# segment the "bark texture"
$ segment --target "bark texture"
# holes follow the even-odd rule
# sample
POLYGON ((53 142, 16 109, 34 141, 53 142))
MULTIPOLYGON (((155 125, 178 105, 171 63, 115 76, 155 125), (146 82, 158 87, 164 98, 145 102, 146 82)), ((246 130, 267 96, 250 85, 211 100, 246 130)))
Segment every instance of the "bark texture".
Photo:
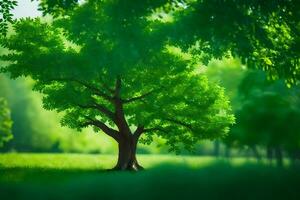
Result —
POLYGON ((138 143, 137 138, 134 137, 134 135, 126 137, 125 137, 121 139, 120 140, 118 143, 118 150, 119 148, 118 155, 118 160, 116 166, 112 169, 114 170, 118 170, 125 171, 123 170, 134 171, 138 171, 143 169, 143 167, 139 165, 139 164, 136 157, 137 141, 138 143))

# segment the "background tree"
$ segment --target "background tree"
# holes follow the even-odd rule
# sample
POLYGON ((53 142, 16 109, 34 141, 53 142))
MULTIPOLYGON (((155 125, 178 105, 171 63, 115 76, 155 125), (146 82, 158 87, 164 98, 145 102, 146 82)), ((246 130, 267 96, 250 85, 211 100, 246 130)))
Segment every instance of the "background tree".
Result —
POLYGON ((2 98, 0 98, 0 147, 3 147, 4 143, 5 143, 12 139, 13 137, 11 130, 12 124, 12 123, 10 115, 10 110, 8 109, 7 102, 2 98))
POLYGON ((269 157, 275 155, 278 165, 282 165, 283 155, 284 151, 294 158, 299 150, 300 138, 299 130, 300 116, 299 104, 300 100, 299 95, 299 87, 287 88, 283 80, 278 80, 274 82, 270 82, 267 78, 266 74, 260 71, 249 71, 239 86, 239 91, 241 106, 236 111, 237 123, 233 127, 229 135, 224 141, 228 144, 242 146, 247 146, 253 149, 255 153, 256 147, 262 147, 266 149, 269 157))
POLYGON ((1 43, 11 51, 0 58, 10 63, 1 69, 12 77, 29 76, 35 80, 34 89, 44 94, 43 103, 45 108, 65 113, 61 124, 80 130, 91 125, 97 131, 102 131, 117 141, 119 148, 119 154, 116 169, 127 170, 137 170, 141 168, 136 159, 136 144, 143 133, 142 143, 151 143, 153 134, 165 138, 171 150, 178 152, 181 146, 187 149, 192 149, 194 142, 200 139, 222 137, 228 132, 228 126, 234 122, 233 117, 230 113, 230 107, 222 89, 217 85, 209 83, 204 75, 195 70, 197 66, 191 63, 191 56, 177 47, 170 45, 149 29, 147 15, 151 6, 161 6, 161 2, 154 3, 137 1, 132 4, 124 1, 99 1, 91 0, 67 12, 64 18, 58 18, 51 23, 43 22, 38 19, 23 19, 14 24, 15 33, 1 43))
POLYGON ((56 113, 48 111, 42 108, 41 95, 31 91, 32 89, 33 81, 28 79, 21 78, 16 80, 11 80, 2 73, 0 76, 0 98, 7 100, 13 123, 11 130, 13 137, 0 151, 9 152, 7 151, 28 152, 58 152, 93 153, 114 153, 113 144, 107 141, 108 139, 100 135, 94 134, 91 129, 87 129, 80 133, 66 127, 61 127, 59 123, 59 115, 56 113))
MULTIPOLYGON (((241 108, 242 102, 238 90, 240 84, 246 74, 247 70, 238 59, 234 59, 232 58, 224 58, 221 60, 214 60, 210 61, 206 68, 205 74, 208 76, 209 81, 217 84, 225 88, 225 94, 229 97, 232 108, 235 113, 241 108)), ((232 137, 232 127, 227 137, 220 139, 214 140, 214 155, 220 156, 223 144, 225 140, 226 145, 225 154, 226 158, 230 156, 231 148, 232 148, 231 143, 226 142, 232 137)), ((237 127, 237 124, 234 124, 233 127, 237 127)))

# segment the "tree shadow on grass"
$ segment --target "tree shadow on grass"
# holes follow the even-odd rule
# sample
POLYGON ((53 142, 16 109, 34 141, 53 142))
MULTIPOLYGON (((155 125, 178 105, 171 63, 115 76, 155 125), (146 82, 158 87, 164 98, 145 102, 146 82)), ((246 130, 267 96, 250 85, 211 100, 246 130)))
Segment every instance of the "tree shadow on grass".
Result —
POLYGON ((219 199, 300 199, 300 195, 298 191, 300 183, 299 168, 279 168, 260 165, 249 164, 241 166, 234 166, 225 162, 214 162, 208 166, 200 168, 193 168, 186 165, 181 165, 169 163, 163 163, 150 169, 136 173, 130 172, 108 172, 107 170, 59 169, 31 168, 22 168, 0 169, 0 199, 65 199, 79 200, 80 199, 166 199, 211 199, 209 200, 219 199))

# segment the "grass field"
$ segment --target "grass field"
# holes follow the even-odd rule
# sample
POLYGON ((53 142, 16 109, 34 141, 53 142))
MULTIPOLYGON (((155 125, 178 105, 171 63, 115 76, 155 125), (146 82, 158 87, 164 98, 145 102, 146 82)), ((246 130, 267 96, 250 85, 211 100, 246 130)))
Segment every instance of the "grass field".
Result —
POLYGON ((27 199, 70 199, 74 200, 81 199, 180 199, 237 199, 241 200, 260 199, 281 199, 285 200, 300 199, 300 169, 295 167, 278 168, 264 163, 257 164, 255 160, 238 158, 227 160, 210 157, 169 156, 159 155, 142 155, 138 156, 140 163, 148 169, 140 172, 109 172, 103 169, 112 168, 116 157, 108 155, 51 154, 0 154, 0 200, 27 199))

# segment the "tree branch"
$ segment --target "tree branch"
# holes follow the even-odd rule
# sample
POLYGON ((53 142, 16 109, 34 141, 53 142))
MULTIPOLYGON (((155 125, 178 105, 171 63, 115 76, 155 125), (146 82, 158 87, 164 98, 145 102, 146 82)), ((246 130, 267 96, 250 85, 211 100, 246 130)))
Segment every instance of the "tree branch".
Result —
POLYGON ((144 132, 149 132, 158 131, 166 133, 169 133, 167 131, 160 127, 154 127, 152 128, 144 129, 143 133, 144 132))
POLYGON ((104 123, 98 120, 93 119, 89 117, 85 116, 85 118, 88 120, 85 124, 84 122, 84 126, 92 125, 97 127, 99 128, 105 133, 116 140, 117 141, 119 141, 119 132, 109 127, 104 123))
POLYGON ((139 100, 141 100, 146 97, 150 95, 156 91, 154 89, 146 93, 139 96, 128 99, 122 100, 124 104, 125 103, 129 103, 139 100))
POLYGON ((123 108, 123 103, 121 99, 121 94, 120 94, 122 81, 120 76, 117 76, 117 77, 115 85, 114 105, 115 109, 115 113, 117 122, 116 124, 120 132, 120 133, 125 134, 126 138, 127 136, 129 137, 131 133, 131 131, 125 117, 125 114, 123 108))
POLYGON ((163 119, 165 120, 175 124, 182 126, 191 130, 192 131, 194 131, 192 126, 191 125, 175 119, 165 118, 163 119))
POLYGON ((73 82, 75 82, 84 86, 88 89, 92 91, 93 91, 93 93, 101 97, 110 102, 114 101, 113 100, 113 98, 95 87, 83 81, 77 79, 71 78, 51 78, 53 79, 48 79, 43 81, 49 82, 56 81, 73 82))
POLYGON ((108 118, 115 122, 116 121, 114 113, 108 109, 104 106, 96 103, 91 104, 93 105, 87 105, 77 104, 77 106, 79 106, 81 108, 91 109, 95 109, 106 115, 108 118))
POLYGON ((144 131, 144 126, 140 125, 139 124, 133 135, 136 140, 138 140, 138 139, 144 131))
POLYGON ((114 90, 109 87, 105 82, 105 81, 100 78, 100 81, 102 85, 106 90, 112 94, 114 94, 114 90))
POLYGON ((120 98, 121 83, 121 78, 118 74, 116 81, 114 93, 115 93, 115 98, 120 98))

